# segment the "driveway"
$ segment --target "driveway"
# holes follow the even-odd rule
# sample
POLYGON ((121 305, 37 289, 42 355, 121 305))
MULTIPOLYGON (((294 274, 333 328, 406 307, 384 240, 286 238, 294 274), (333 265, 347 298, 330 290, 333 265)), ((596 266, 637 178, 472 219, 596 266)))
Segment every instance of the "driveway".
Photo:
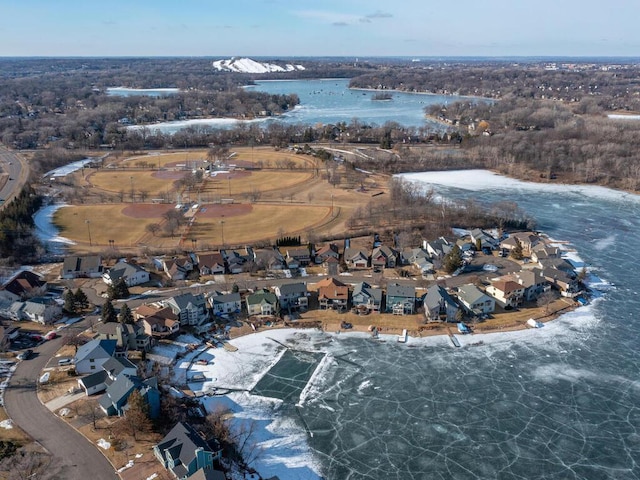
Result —
POLYGON ((36 385, 41 371, 52 356, 61 347, 62 339, 58 338, 44 343, 35 349, 36 355, 31 359, 20 362, 5 392, 4 398, 6 411, 10 418, 54 457, 56 467, 49 478, 64 480, 112 480, 120 478, 112 466, 93 444, 40 403, 36 394, 36 385))

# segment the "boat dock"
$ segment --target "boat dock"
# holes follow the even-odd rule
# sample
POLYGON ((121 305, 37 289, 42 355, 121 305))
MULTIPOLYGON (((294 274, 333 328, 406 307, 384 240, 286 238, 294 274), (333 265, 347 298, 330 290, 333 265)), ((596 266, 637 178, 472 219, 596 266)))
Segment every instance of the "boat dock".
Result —
POLYGON ((400 343, 407 343, 408 333, 407 329, 403 329, 402 334, 398 336, 398 337, 397 341, 400 343))
POLYGON ((447 326, 448 335, 450 340, 454 346, 455 347, 460 348, 461 346, 458 339, 455 336, 451 330, 450 327, 447 326))

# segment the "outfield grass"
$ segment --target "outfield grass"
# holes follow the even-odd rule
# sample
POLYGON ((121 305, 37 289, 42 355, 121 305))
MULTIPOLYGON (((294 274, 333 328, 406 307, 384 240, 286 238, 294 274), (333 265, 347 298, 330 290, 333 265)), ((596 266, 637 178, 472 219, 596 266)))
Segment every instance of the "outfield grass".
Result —
POLYGON ((232 177, 228 181, 229 175, 222 174, 216 177, 212 177, 208 178, 203 188, 203 191, 223 196, 233 196, 243 195, 255 191, 264 192, 288 188, 305 182, 313 178, 313 172, 308 172, 291 170, 275 171, 253 171, 248 175, 244 176, 232 177))
POLYGON ((155 197, 168 190, 173 191, 173 183, 175 180, 163 178, 157 178, 152 175, 158 172, 144 171, 116 171, 102 170, 90 175, 89 180, 95 188, 112 193, 124 192, 126 198, 130 198, 132 183, 136 198, 141 190, 147 191, 150 197, 155 197))

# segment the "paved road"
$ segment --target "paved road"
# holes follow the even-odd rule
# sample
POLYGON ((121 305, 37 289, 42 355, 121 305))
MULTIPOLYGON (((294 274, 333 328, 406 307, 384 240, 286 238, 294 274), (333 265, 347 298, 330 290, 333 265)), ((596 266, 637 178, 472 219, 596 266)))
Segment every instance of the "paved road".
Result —
POLYGON ((26 181, 28 176, 28 167, 22 164, 22 160, 14 153, 4 147, 0 146, 0 169, 4 172, 8 173, 9 178, 5 184, 0 190, 0 207, 11 200, 19 192, 26 181))
POLYGON ((38 354, 31 359, 20 362, 5 392, 5 408, 10 418, 57 459, 54 464, 61 469, 55 468, 53 478, 63 480, 112 480, 120 478, 112 466, 94 445, 41 404, 36 395, 36 383, 42 369, 55 352, 61 347, 62 339, 57 339, 46 342, 34 350, 38 354))

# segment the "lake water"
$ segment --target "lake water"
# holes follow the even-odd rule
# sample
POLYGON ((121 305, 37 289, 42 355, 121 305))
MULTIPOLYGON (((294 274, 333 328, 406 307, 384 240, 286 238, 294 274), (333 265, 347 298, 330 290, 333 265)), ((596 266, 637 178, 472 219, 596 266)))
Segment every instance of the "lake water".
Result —
MULTIPOLYGON (((265 412, 259 423, 282 437, 263 442, 266 459, 260 464, 262 475, 278 474, 281 480, 296 479, 363 480, 488 479, 640 479, 640 394, 637 315, 640 309, 636 246, 640 244, 640 198, 600 187, 529 184, 480 171, 405 175, 409 179, 434 188, 439 196, 448 199, 473 198, 481 204, 501 200, 514 201, 538 221, 539 228, 555 239, 570 241, 568 256, 579 267, 586 260, 591 285, 599 289, 593 302, 537 329, 460 337, 464 348, 454 349, 446 337, 412 339, 404 346, 388 336, 383 343, 363 336, 300 332, 291 337, 297 348, 329 354, 313 376, 298 407, 286 403, 265 412), (308 461, 300 450, 300 432, 307 432, 308 461)), ((240 414, 249 416, 257 399, 237 396, 240 414)), ((306 377, 309 369, 296 366, 292 379, 306 377)), ((285 394, 297 385, 281 377, 285 394)), ((276 384, 271 382, 271 396, 278 397, 276 384)))
POLYGON ((107 94, 111 96, 121 96, 125 97, 134 96, 142 96, 161 97, 174 95, 179 92, 179 88, 170 88, 142 89, 123 87, 108 87, 106 90, 107 94))
MULTIPOLYGON (((259 81, 248 89, 274 94, 297 94, 300 98, 301 104, 291 111, 277 117, 263 118, 246 121, 262 124, 275 121, 292 124, 334 124, 340 122, 350 123, 354 118, 362 123, 380 125, 390 122, 395 122, 408 127, 418 127, 425 126, 434 130, 443 130, 443 125, 425 118, 424 108, 433 104, 443 104, 457 100, 461 97, 393 92, 391 101, 375 101, 371 99, 377 92, 358 90, 349 90, 349 79, 317 79, 315 80, 291 80, 259 81)), ((145 128, 152 132, 157 131, 166 134, 172 134, 182 129, 193 126, 215 128, 229 128, 240 122, 234 119, 214 118, 166 122, 144 126, 129 126, 130 130, 145 128)))

